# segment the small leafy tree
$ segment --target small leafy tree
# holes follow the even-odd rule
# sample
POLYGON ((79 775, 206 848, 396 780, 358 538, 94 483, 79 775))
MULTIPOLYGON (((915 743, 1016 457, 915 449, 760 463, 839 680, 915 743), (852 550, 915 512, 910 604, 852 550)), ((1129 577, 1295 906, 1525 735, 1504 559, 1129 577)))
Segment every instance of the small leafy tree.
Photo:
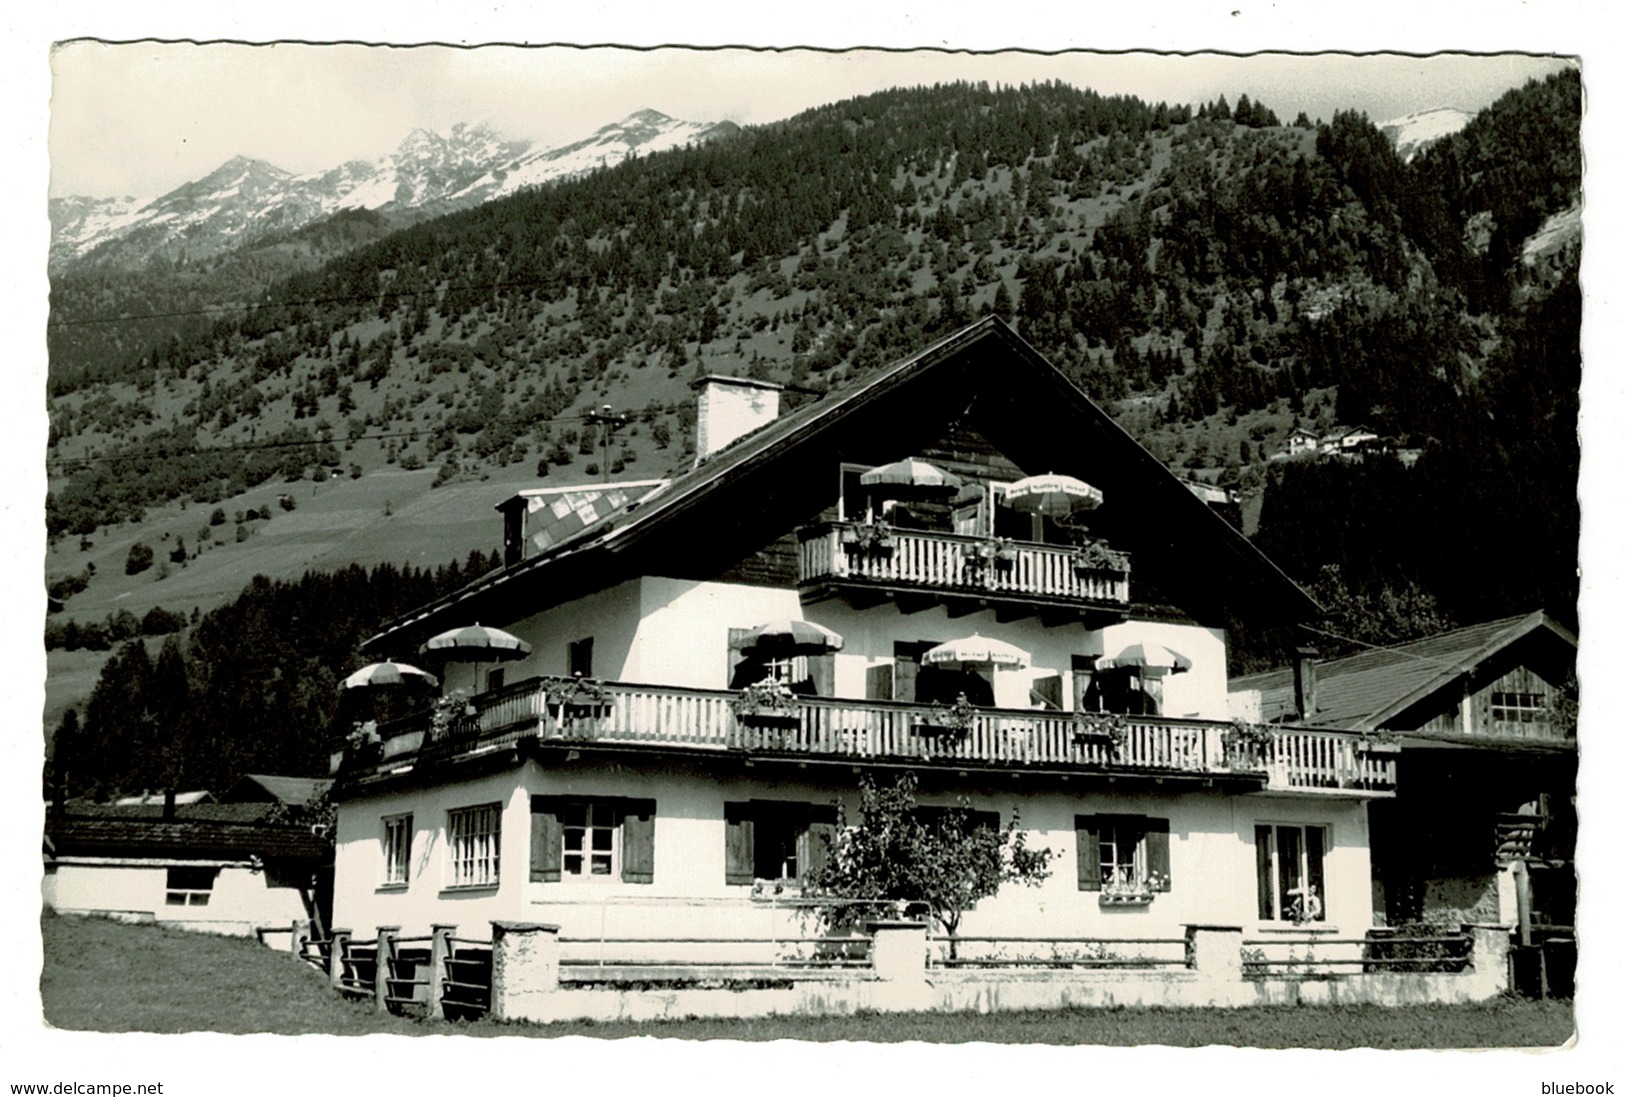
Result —
POLYGON ((131 545, 126 558, 124 571, 128 575, 138 574, 153 566, 154 554, 152 548, 143 542, 137 541, 131 545))
POLYGON ((828 929, 844 929, 874 914, 879 901, 924 905, 950 938, 950 956, 957 956, 955 937, 964 913, 1009 882, 1033 887, 1049 876, 1050 849, 1029 849, 1016 812, 1003 828, 981 822, 962 797, 960 806, 942 811, 925 811, 915 805, 916 776, 907 773, 890 786, 881 786, 866 774, 860 783, 861 820, 848 826, 844 805, 837 805, 837 830, 825 863, 809 875, 809 895, 870 902, 828 907, 821 917, 828 929))

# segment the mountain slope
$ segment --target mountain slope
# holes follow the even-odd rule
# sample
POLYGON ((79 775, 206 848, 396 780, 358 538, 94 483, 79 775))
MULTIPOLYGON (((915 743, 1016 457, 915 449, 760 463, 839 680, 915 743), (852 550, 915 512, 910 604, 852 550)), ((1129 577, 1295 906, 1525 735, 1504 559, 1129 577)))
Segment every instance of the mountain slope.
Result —
POLYGON ((1424 150, 1439 141, 1459 131, 1472 120, 1473 114, 1449 107, 1440 107, 1377 123, 1377 127, 1394 145, 1396 154, 1402 162, 1408 163, 1424 150))
MULTIPOLYGON (((214 314, 190 336, 143 349, 117 376, 59 375, 52 404, 51 576, 77 575, 104 540, 182 499, 207 507, 253 485, 326 475, 334 464, 432 470, 443 485, 518 475, 553 484, 616 474, 647 476, 688 463, 692 380, 710 370, 789 382, 817 398, 989 310, 1015 320, 1024 336, 1101 401, 1158 456, 1186 474, 1258 489, 1289 427, 1365 426, 1423 449, 1446 437, 1466 455, 1462 469, 1407 481, 1414 499, 1457 489, 1484 447, 1503 442, 1487 411, 1516 387, 1521 362, 1538 362, 1547 391, 1566 391, 1568 319, 1537 348, 1531 316, 1567 268, 1534 275, 1517 260, 1520 237, 1503 263, 1458 254, 1469 221, 1488 208, 1506 235, 1578 200, 1578 99, 1564 78, 1517 91, 1407 166, 1363 115, 1340 114, 1320 129, 1258 125, 1061 86, 908 88, 835 104, 719 142, 642 156, 576 181, 516 194, 380 236, 257 294, 258 308, 214 314), (631 418, 607 439, 584 416, 606 402, 631 418)), ((1380 561, 1385 575, 1427 575, 1449 612, 1467 612, 1484 599, 1538 599, 1560 612, 1574 568, 1514 563, 1494 544, 1476 550, 1493 575, 1468 591, 1432 559, 1450 534, 1395 502, 1380 561)), ((1339 488, 1312 494, 1311 529, 1338 530, 1339 488)), ((1539 460, 1559 501, 1565 460, 1561 431, 1539 460)), ((1566 414, 1536 387, 1520 415, 1550 425, 1566 414)), ((1295 576, 1312 582, 1323 559, 1294 558, 1295 576)), ((1563 544, 1568 518, 1554 510, 1551 543, 1563 544)), ((81 603, 103 606, 100 577, 81 603)), ((1483 512, 1513 522, 1490 494, 1483 512)), ((1494 467, 1517 467, 1509 448, 1494 467)))

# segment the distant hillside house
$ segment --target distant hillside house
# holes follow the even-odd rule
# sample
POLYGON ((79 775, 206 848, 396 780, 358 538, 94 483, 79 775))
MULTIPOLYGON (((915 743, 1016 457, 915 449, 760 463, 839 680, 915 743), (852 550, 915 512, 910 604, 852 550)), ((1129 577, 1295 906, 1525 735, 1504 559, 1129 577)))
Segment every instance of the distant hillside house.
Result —
POLYGON ((1340 658, 1236 678, 1230 685, 1232 715, 1243 720, 1313 724, 1397 734, 1402 749, 1397 797, 1373 805, 1371 816, 1376 912, 1395 922, 1426 918, 1515 921, 1566 928, 1573 927, 1576 766, 1575 636, 1543 612, 1448 631, 1421 640, 1340 658))
POLYGON ((1267 750, 1229 724, 1225 620, 1288 624, 1317 616, 1315 602, 1003 322, 988 318, 937 343, 850 391, 777 415, 775 395, 756 383, 709 377, 698 395, 709 434, 694 468, 542 548, 533 539, 519 560, 389 624, 363 647, 372 656, 415 660, 428 637, 478 622, 512 631, 530 645, 495 690, 477 656, 435 666, 450 699, 443 716, 386 723, 338 759, 334 918, 361 940, 390 925, 411 936, 451 923, 460 937, 484 937, 495 919, 560 925, 568 964, 635 948, 648 960, 686 946, 747 960, 802 930, 795 898, 827 854, 838 802, 855 811, 859 776, 915 772, 927 812, 966 800, 988 822, 1018 816, 1029 845, 1054 852, 1052 876, 1038 888, 1008 887, 967 914, 962 933, 1107 938, 1182 937, 1186 923, 1238 925, 1288 935, 1320 928, 1358 936, 1372 921, 1367 802, 1392 795, 1393 755, 1362 753, 1355 735, 1332 730, 1295 733, 1267 750), (1099 507, 1069 515, 1021 503, 1017 482, 1054 472, 1099 490, 1099 507), (763 625, 789 643, 789 650, 754 638, 763 625))

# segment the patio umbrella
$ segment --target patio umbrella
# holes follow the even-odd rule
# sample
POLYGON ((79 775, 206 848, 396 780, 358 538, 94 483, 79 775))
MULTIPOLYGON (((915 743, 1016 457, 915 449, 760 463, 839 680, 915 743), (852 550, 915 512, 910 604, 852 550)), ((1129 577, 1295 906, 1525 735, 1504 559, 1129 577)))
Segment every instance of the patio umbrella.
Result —
POLYGON ((1075 512, 1094 509, 1102 503, 1104 494, 1098 489, 1074 477, 1052 473, 1028 477, 1010 484, 1004 492, 1004 504, 1015 510, 1059 518, 1075 512))
POLYGON ((764 624, 753 629, 742 638, 740 649, 745 654, 758 657, 782 657, 820 655, 840 650, 844 644, 843 638, 833 631, 805 620, 781 619, 764 624))
POLYGON ((961 486, 961 478, 913 457, 873 468, 861 475, 860 482, 874 497, 901 501, 942 498, 954 495, 961 486))
POLYGON ((1136 643, 1127 647, 1115 657, 1097 662, 1097 669, 1106 669, 1126 667, 1137 669, 1143 677, 1159 677, 1169 674, 1180 673, 1190 670, 1192 666, 1190 659, 1177 652, 1155 643, 1136 643))
POLYGON ((925 651, 921 657, 923 663, 948 668, 961 668, 972 665, 990 666, 997 669, 1022 669, 1029 665, 1031 657, 1029 653, 1006 642, 974 634, 969 637, 944 643, 925 651))
POLYGON ((420 647, 420 653, 446 656, 461 661, 478 662, 522 659, 531 652, 531 645, 504 630, 476 624, 450 630, 432 637, 420 647))
POLYGON ((432 688, 438 686, 439 682, 435 676, 414 666, 387 660, 366 666, 346 677, 341 683, 341 689, 348 690, 387 688, 403 686, 422 685, 432 688))

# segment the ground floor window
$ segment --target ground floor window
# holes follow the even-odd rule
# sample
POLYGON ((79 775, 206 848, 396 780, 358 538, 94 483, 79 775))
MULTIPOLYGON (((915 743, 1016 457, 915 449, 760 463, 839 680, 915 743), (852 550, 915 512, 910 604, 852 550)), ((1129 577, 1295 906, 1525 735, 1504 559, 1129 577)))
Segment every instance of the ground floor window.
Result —
POLYGON ((409 882, 409 861, 412 836, 412 815, 406 814, 383 818, 383 851, 384 871, 383 884, 388 885, 403 885, 409 882))
POLYGON ((532 798, 531 881, 540 882, 611 880, 647 884, 653 883, 655 801, 623 798, 536 796, 532 798))
POLYGON ((833 807, 786 801, 750 801, 724 804, 725 830, 726 880, 727 884, 753 884, 759 881, 796 884, 824 864, 834 833, 835 815, 833 807))
POLYGON ((450 886, 493 886, 499 883, 500 804, 490 804, 449 811, 447 829, 450 854, 450 886))
POLYGON ((1171 869, 1169 843, 1169 820, 1136 815, 1103 814, 1075 817, 1078 865, 1078 886, 1080 890, 1098 891, 1105 895, 1128 895, 1148 897, 1171 889, 1171 869))
POLYGON ((165 903, 169 906, 204 906, 208 904, 218 875, 218 867, 187 867, 170 867, 166 873, 166 886, 165 903))
POLYGON ((1302 924, 1325 921, 1326 896, 1324 870, 1324 859, 1328 844, 1327 828, 1315 825, 1258 824, 1255 828, 1259 919, 1265 921, 1290 921, 1302 924))

